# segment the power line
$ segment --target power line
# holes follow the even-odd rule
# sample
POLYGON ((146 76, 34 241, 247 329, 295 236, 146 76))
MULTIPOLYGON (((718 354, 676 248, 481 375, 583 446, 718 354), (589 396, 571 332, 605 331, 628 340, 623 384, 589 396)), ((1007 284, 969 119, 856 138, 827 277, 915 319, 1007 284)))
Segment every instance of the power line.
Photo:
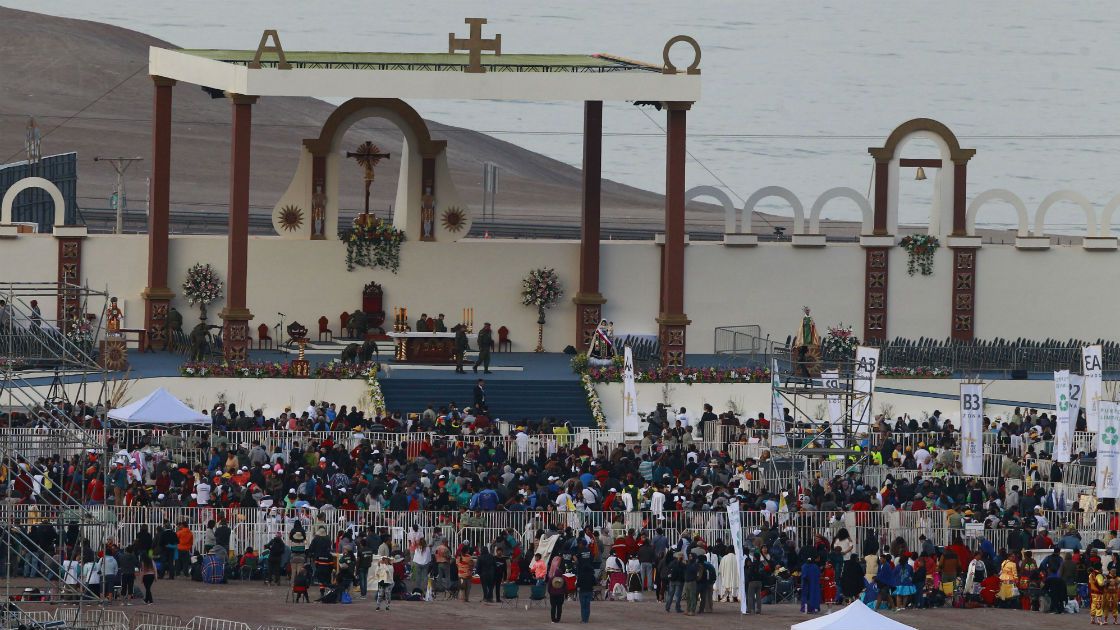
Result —
MULTIPOLYGON (((742 139, 838 140, 882 141, 887 136, 870 134, 816 134, 794 133, 688 133, 691 138, 742 139)), ((1120 133, 1039 133, 1035 134, 964 134, 956 136, 962 140, 1120 140, 1120 133)), ((500 134, 538 136, 583 136, 583 131, 545 130, 480 129, 446 128, 439 131, 446 134, 467 133, 500 134)), ((117 117, 91 116, 81 117, 77 115, 108 94, 108 92, 73 115, 36 115, 37 119, 48 120, 58 118, 65 119, 64 123, 73 120, 138 123, 150 124, 152 119, 117 117)), ((320 124, 273 123, 254 121, 253 127, 297 128, 314 129, 322 128, 320 124)), ((644 132, 604 131, 604 137, 663 137, 663 133, 644 132)), ((185 125, 231 126, 231 121, 183 120, 173 120, 172 124, 185 125)), ((399 127, 377 125, 368 128, 383 131, 399 131, 399 127)), ((0 117, 12 117, 25 118, 26 114, 0 112, 0 117)))
MULTIPOLYGON (((686 148, 686 154, 690 157, 706 171, 710 175, 726 189, 742 202, 745 203, 745 199, 738 194, 732 187, 725 182, 692 153, 692 151, 686 148)), ((664 127, 653 118, 645 109, 638 107, 637 109, 652 123, 660 130, 662 137, 666 133, 664 127)), ((758 216, 770 227, 773 228, 773 224, 762 214, 758 212, 758 216)))
MULTIPOLYGON (((80 115, 80 114, 94 105, 110 94, 126 82, 131 79, 142 71, 147 69, 147 64, 144 64, 135 71, 72 114, 66 117, 58 124, 53 127, 40 137, 44 139, 52 133, 80 115)), ((3 161, 3 163, 8 163, 19 155, 21 151, 17 151, 3 161)), ((52 116, 53 119, 61 116, 52 116)))

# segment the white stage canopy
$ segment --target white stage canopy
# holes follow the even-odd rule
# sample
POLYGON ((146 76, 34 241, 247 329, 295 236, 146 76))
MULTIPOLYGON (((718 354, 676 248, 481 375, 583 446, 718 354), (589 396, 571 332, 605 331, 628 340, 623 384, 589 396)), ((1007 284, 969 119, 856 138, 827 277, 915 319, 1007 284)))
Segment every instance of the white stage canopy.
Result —
POLYGON ((123 407, 112 410, 107 414, 109 418, 129 423, 146 424, 211 424, 211 419, 208 415, 195 411, 179 400, 163 388, 159 388, 146 397, 123 407))
POLYGON ((915 630, 916 629, 873 611, 865 604, 857 600, 846 607, 836 612, 800 623, 791 625, 791 630, 915 630))

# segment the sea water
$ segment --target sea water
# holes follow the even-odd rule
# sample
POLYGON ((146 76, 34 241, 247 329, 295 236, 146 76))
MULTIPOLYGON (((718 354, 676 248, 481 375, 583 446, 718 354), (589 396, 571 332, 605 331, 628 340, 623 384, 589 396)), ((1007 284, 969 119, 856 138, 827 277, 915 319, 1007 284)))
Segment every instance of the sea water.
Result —
MULTIPOLYGON (((445 51, 447 32, 467 33, 462 17, 489 17, 484 34, 502 33, 503 52, 607 53, 658 63, 665 40, 682 33, 696 37, 702 48, 703 97, 688 116, 688 185, 723 186, 737 203, 762 186, 779 185, 795 191, 807 208, 820 192, 838 185, 868 192, 873 165, 866 148, 880 145, 894 126, 914 117, 931 117, 946 123, 976 155, 969 165, 968 198, 990 188, 1007 188, 1022 197, 1032 218, 1041 200, 1052 191, 1072 188, 1092 200, 1097 214, 1120 189, 1120 131, 1114 103, 1120 102, 1120 7, 1110 1, 1072 2, 943 0, 937 3, 864 1, 718 1, 656 2, 635 0, 539 2, 504 0, 470 3, 441 0, 402 2, 290 0, 255 1, 203 0, 0 0, 12 7, 99 21, 142 31, 184 47, 254 49, 264 28, 277 28, 288 50, 445 51)), ((580 164, 582 109, 579 103, 413 101, 424 117, 488 133, 576 166, 580 164)), ((658 192, 664 183, 664 113, 613 102, 604 109, 604 176, 658 192)), ((934 180, 916 181, 910 171, 902 174, 901 222, 919 224, 928 220, 934 180)), ((1070 204, 1058 204, 1047 215, 1050 232, 1084 233, 1084 211, 1070 204)), ((980 227, 1009 227, 1017 223, 1010 207, 996 203, 977 220, 980 227)), ((906 147, 906 157, 936 157, 933 143, 917 140, 906 147)), ((839 202, 825 217, 855 219, 858 211, 839 202)), ((774 200, 759 207, 778 214, 790 214, 783 202, 774 200)), ((682 45, 673 60, 687 65, 692 52, 682 45)))

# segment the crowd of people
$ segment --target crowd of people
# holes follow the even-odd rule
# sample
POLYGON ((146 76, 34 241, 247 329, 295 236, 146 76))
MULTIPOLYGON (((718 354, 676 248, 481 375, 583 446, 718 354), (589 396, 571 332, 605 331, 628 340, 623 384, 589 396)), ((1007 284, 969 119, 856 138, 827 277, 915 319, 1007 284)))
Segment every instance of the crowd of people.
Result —
MULTIPOLYGON (((321 599, 348 599, 352 586, 387 609, 393 599, 426 598, 433 592, 451 592, 468 602, 476 580, 484 601, 501 601, 505 584, 522 583, 547 600, 557 621, 568 594, 575 594, 586 617, 594 595, 652 592, 668 611, 696 614, 712 611, 712 601, 740 599, 738 561, 727 537, 666 527, 674 513, 722 513, 731 501, 764 518, 745 540, 742 593, 750 613, 760 614, 764 602, 799 601, 806 612, 857 597, 882 607, 1001 605, 1063 613, 1073 601, 1105 609, 1115 585, 1116 515, 1108 523, 1113 534, 1085 540, 1075 527, 1046 521, 1045 511, 1066 509, 1063 499, 1036 482, 1054 481, 1055 462, 1047 480, 1022 475, 1032 459, 1045 459, 1050 418, 1031 410, 985 424, 1005 462, 1002 478, 976 478, 957 475, 955 427, 937 411, 922 421, 877 419, 875 436, 867 436, 865 464, 892 464, 897 472, 874 482, 843 460, 832 475, 792 475, 786 484, 757 484, 774 461, 764 448, 758 457, 734 457, 730 443, 786 421, 787 434, 810 433, 787 415, 780 420, 716 415, 709 405, 697 417, 658 406, 639 442, 592 446, 588 440, 555 439, 516 459, 506 448, 531 435, 571 436, 568 426, 545 420, 517 425, 513 441, 495 439, 499 430, 486 414, 484 398, 460 412, 454 403, 412 415, 387 414, 368 419, 356 408, 313 400, 306 409, 269 419, 228 406, 215 407, 206 458, 168 457, 162 453, 190 452, 175 431, 104 445, 111 457, 95 451, 66 458, 51 455, 8 461, 0 473, 10 501, 38 504, 73 502, 135 506, 266 509, 287 522, 261 550, 231 548, 228 525, 218 516, 196 541, 192 523, 166 524, 121 546, 110 539, 96 555, 75 528, 58 533, 46 522, 21 533, 45 554, 22 560, 13 569, 32 575, 53 557, 64 558, 74 582, 103 590, 143 582, 150 602, 152 581, 190 575, 204 581, 288 575, 302 597, 318 585, 321 599), (434 528, 414 530, 401 542, 383 528, 354 526, 330 535, 316 520, 291 516, 301 509, 342 511, 460 512, 450 527, 469 527, 480 514, 505 511, 552 514, 523 533, 510 529, 493 539, 477 539, 434 528), (835 522, 826 535, 802 536, 782 525, 799 513, 853 513, 857 526, 870 522, 860 514, 938 511, 955 534, 950 544, 923 538, 918 548, 880 532, 857 541, 835 522), (266 448, 260 440, 231 444, 220 430, 310 431, 311 437, 266 448), (361 437, 371 430, 419 431, 416 441, 380 441, 361 437), (999 537, 964 538, 970 523, 1001 532, 999 537), (896 439, 901 432, 926 434, 930 440, 896 439), (586 525, 581 514, 616 514, 586 525), (327 431, 351 431, 352 439, 334 439, 327 431), (700 427, 733 427, 704 437, 700 427)), ((55 410, 97 429, 97 409, 62 403, 55 410)), ((9 424, 33 423, 36 419, 10 417, 9 424)))

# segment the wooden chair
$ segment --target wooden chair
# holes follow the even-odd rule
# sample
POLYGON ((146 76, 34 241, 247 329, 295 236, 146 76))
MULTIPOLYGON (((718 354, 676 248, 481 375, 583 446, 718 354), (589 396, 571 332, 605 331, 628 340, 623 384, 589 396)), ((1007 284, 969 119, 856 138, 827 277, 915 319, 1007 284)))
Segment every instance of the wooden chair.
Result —
POLYGON ((497 352, 502 352, 504 347, 506 352, 512 352, 512 343, 509 337, 509 329, 503 325, 498 330, 497 352))
POLYGON ((258 349, 265 349, 266 345, 269 349, 273 349, 273 341, 269 333, 269 327, 263 323, 258 326, 258 349))
POLYGON ((340 337, 347 337, 348 333, 348 324, 351 318, 350 314, 347 312, 343 312, 340 316, 341 327, 340 332, 340 337))
POLYGON ((325 316, 321 316, 318 320, 318 329, 319 341, 323 341, 323 337, 326 336, 333 342, 333 332, 329 327, 329 319, 325 316))

